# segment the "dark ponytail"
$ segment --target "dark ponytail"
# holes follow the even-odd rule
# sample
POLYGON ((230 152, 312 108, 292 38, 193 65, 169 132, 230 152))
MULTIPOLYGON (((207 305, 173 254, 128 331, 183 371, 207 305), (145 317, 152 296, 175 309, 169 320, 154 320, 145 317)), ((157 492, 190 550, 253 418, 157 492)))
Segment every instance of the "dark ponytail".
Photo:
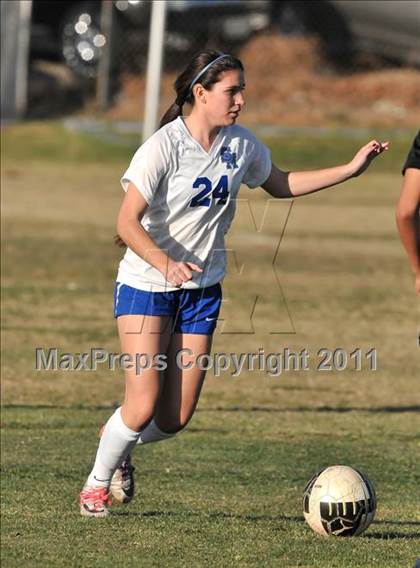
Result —
MULTIPOLYGON (((230 55, 226 55, 220 58, 222 52, 214 50, 205 50, 195 55, 187 67, 177 78, 174 84, 174 88, 176 93, 176 98, 173 104, 167 109, 160 122, 160 128, 176 119, 177 117, 182 116, 182 109, 186 103, 194 106, 194 98, 191 84, 204 68, 209 66, 194 84, 200 83, 206 90, 210 90, 212 86, 220 80, 220 75, 223 71, 230 70, 244 70, 243 66, 240 60, 230 55), (216 62, 211 66, 212 61, 216 62), (215 61, 218 57, 219 61, 215 61)), ((114 242, 117 246, 124 247, 127 246, 118 234, 114 236, 114 242)))
POLYGON ((158 127, 162 128, 161 127, 176 119, 177 117, 182 116, 182 111, 183 107, 186 102, 192 105, 193 101, 192 94, 189 93, 189 89, 190 83, 192 79, 188 83, 188 77, 183 76, 186 74, 186 69, 176 80, 174 84, 174 88, 176 92, 176 98, 174 102, 167 110, 163 116, 158 127))
POLYGON ((167 110, 163 116, 160 122, 160 127, 161 127, 170 122, 171 122, 177 118, 177 117, 182 115, 182 110, 183 104, 179 104, 175 101, 167 110))

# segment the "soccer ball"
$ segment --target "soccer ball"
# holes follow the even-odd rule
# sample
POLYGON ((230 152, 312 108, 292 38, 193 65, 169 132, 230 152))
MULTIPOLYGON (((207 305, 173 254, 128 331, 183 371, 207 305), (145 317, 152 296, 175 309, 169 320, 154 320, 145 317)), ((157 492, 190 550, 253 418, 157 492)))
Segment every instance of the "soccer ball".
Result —
POLYGON ((314 531, 324 536, 355 536, 362 533, 371 523, 374 517, 376 509, 376 495, 372 484, 362 472, 347 466, 335 465, 323 469, 318 472, 310 479, 305 488, 303 498, 303 509, 305 520, 314 531))

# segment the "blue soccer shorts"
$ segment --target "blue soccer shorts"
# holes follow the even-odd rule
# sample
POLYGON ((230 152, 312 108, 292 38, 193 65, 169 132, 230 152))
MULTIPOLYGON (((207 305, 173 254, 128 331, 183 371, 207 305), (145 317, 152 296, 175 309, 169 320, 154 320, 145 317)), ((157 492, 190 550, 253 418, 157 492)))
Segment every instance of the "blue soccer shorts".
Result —
POLYGON ((114 298, 114 318, 123 315, 141 315, 168 316, 173 319, 173 326, 172 331, 176 333, 182 333, 212 335, 215 329, 220 310, 222 298, 222 292, 220 283, 205 288, 193 289, 182 289, 165 292, 148 292, 117 282, 115 287, 114 298))

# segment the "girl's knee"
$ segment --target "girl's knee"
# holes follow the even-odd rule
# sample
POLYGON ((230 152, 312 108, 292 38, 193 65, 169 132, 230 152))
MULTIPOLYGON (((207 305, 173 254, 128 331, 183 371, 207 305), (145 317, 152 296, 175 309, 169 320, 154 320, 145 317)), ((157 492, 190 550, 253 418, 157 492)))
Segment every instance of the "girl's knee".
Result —
POLYGON ((123 420, 127 427, 139 432, 148 425, 148 423, 152 420, 154 413, 154 407, 145 408, 143 407, 134 407, 130 405, 124 404, 121 408, 121 415, 123 420))

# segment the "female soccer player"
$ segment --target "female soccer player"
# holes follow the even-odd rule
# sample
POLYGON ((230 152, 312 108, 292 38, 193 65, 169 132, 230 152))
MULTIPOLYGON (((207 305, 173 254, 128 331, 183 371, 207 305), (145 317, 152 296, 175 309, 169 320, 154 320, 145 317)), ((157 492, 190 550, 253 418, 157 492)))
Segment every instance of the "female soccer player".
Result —
POLYGON ((397 225, 402 243, 406 250, 410 265, 414 276, 416 293, 420 295, 420 223, 419 219, 420 203, 420 131, 418 131, 406 160, 403 170, 404 179, 396 211, 397 225))
POLYGON ((80 495, 81 515, 100 517, 108 515, 110 492, 119 501, 128 502, 133 494, 132 468, 127 458, 136 445, 168 439, 184 428, 191 418, 197 405, 205 374, 194 362, 200 354, 209 354, 221 302, 221 282, 225 273, 224 237, 234 216, 236 197, 242 182, 250 188, 261 187, 274 198, 289 198, 307 194, 338 184, 363 172, 377 155, 389 147, 373 140, 361 148, 350 162, 336 167, 314 171, 284 172, 271 163, 269 150, 248 130, 235 124, 244 104, 244 71, 242 63, 231 55, 209 50, 196 55, 175 83, 176 99, 162 119, 161 128, 138 149, 121 181, 126 193, 118 215, 117 232, 128 248, 119 266, 115 294, 115 309, 122 351, 134 358, 140 353, 152 364, 143 364, 144 369, 125 369, 126 385, 124 402, 109 419, 103 431, 93 468, 80 495), (177 353, 187 348, 192 355, 177 362, 177 353), (192 108, 190 114, 184 118, 181 111, 186 103, 192 108))

